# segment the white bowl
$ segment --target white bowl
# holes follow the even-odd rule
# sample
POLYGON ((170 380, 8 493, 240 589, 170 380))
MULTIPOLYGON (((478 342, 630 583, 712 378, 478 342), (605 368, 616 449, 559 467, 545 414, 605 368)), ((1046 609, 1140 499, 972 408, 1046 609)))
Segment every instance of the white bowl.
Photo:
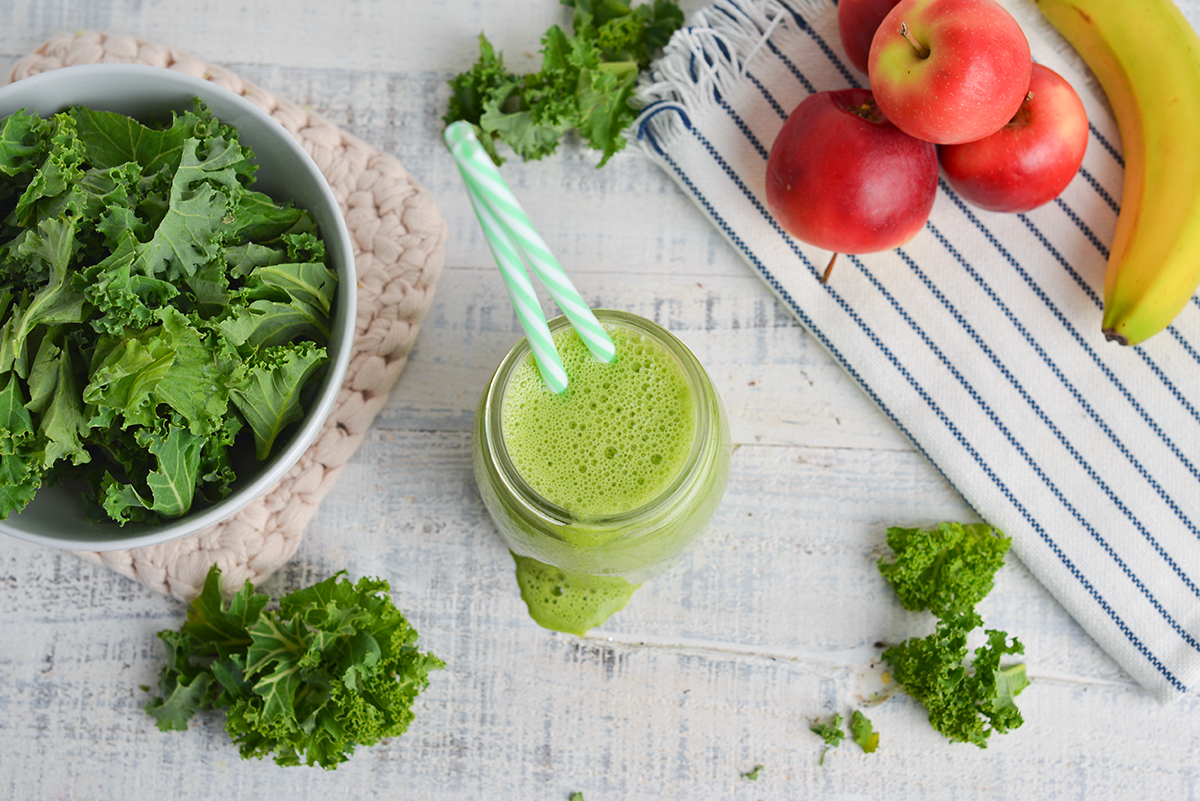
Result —
POLYGON ((218 503, 205 505, 199 499, 190 514, 159 524, 100 522, 86 520, 80 486, 68 484, 42 488, 26 508, 0 522, 0 532, 23 540, 71 550, 111 550, 152 545, 187 535, 229 518, 275 485, 311 445, 329 415, 343 382, 351 354, 355 323, 356 280, 350 235, 336 201, 321 171, 292 135, 266 113, 242 97, 205 80, 170 69, 130 64, 97 64, 66 67, 31 76, 0 88, 0 120, 23 108, 47 116, 74 105, 121 113, 142 120, 169 118, 170 111, 189 111, 194 97, 201 98, 219 120, 238 129, 240 141, 252 148, 259 167, 253 187, 280 201, 291 201, 315 215, 331 267, 339 278, 332 316, 327 365, 323 381, 305 419, 277 441, 267 461, 240 465, 232 493, 218 503))

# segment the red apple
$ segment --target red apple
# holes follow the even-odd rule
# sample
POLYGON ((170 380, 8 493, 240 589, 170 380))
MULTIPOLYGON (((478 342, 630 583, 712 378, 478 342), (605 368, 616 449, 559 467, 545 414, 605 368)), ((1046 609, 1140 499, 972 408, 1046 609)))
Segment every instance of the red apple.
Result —
POLYGON ((868 74, 868 57, 874 35, 882 20, 900 0, 840 0, 838 4, 838 21, 840 37, 847 56, 852 65, 864 74, 868 74))
POLYGON ((978 140, 997 131, 1009 121, 1019 108, 1028 88, 1032 62, 1028 41, 1016 20, 994 0, 901 0, 887 15, 875 33, 869 56, 869 81, 880 109, 898 128, 915 137, 941 145, 978 140))
POLYGON ((931 211, 936 192, 938 173, 936 147, 905 134, 881 115, 869 89, 846 89, 814 93, 800 103, 791 113, 773 143, 767 162, 765 189, 768 208, 784 230, 810 245, 837 253, 857 254, 893 249, 910 240, 922 228, 931 211))
POLYGON ((979 141, 939 147, 939 157, 947 181, 966 201, 985 209, 1002 212, 1021 212, 1030 210, 1056 198, 1076 175, 1083 159, 1089 136, 1086 112, 1078 95, 1070 84, 1055 72, 1040 64, 1034 64, 1028 95, 1013 118, 997 132, 979 141))

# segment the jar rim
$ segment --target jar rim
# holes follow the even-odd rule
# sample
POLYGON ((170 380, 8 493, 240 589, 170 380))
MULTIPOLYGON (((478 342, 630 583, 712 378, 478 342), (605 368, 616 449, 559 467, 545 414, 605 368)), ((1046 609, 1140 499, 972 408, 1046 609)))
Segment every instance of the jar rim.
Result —
MULTIPOLYGON (((599 322, 627 328, 656 341, 678 362, 693 398, 694 432, 688 456, 669 485, 653 498, 632 509, 605 515, 582 515, 571 511, 545 498, 532 487, 513 464, 503 437, 501 419, 504 393, 515 370, 532 352, 527 338, 522 338, 509 352, 496 370, 487 388, 484 434, 499 478, 510 493, 530 511, 554 527, 580 524, 599 527, 626 527, 671 505, 686 492, 708 445, 713 412, 707 399, 716 393, 707 375, 696 357, 680 339, 658 323, 627 311, 610 309, 593 309, 599 322)), ((552 335, 570 324, 564 314, 547 321, 552 335)))

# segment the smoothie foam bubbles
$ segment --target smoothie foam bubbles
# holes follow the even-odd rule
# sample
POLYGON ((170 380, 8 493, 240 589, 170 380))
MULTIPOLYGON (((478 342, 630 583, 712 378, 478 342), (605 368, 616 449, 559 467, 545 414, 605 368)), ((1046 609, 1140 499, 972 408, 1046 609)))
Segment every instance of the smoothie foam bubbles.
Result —
POLYGON ((504 394, 501 416, 502 439, 515 469, 537 494, 579 517, 596 517, 630 511, 662 495, 685 467, 696 436, 695 399, 677 359, 660 343, 639 332, 608 326, 618 354, 609 365, 595 359, 572 328, 562 328, 555 334, 555 343, 571 383, 561 395, 548 392, 532 359, 522 362, 513 373, 504 394))

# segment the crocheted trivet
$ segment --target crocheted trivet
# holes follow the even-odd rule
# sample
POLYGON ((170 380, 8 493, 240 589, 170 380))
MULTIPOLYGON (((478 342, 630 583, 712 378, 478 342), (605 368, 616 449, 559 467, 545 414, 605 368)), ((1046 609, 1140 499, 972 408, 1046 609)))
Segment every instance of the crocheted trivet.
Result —
POLYGON ((127 36, 85 32, 53 37, 14 65, 9 82, 64 66, 100 62, 140 63, 183 71, 209 80, 247 98, 275 118, 302 144, 326 177, 340 205, 353 241, 358 282, 357 325, 351 362, 338 400, 316 441, 279 483, 235 516, 198 533, 163 544, 124 551, 80 552, 80 556, 130 577, 155 590, 187 602, 198 594, 210 565, 220 564, 225 590, 231 592, 247 580, 257 583, 281 567, 296 551, 307 524, 383 405, 407 358, 428 308, 444 261, 445 222, 430 194, 393 157, 379 152, 318 115, 245 82, 230 71, 172 49, 127 36))

